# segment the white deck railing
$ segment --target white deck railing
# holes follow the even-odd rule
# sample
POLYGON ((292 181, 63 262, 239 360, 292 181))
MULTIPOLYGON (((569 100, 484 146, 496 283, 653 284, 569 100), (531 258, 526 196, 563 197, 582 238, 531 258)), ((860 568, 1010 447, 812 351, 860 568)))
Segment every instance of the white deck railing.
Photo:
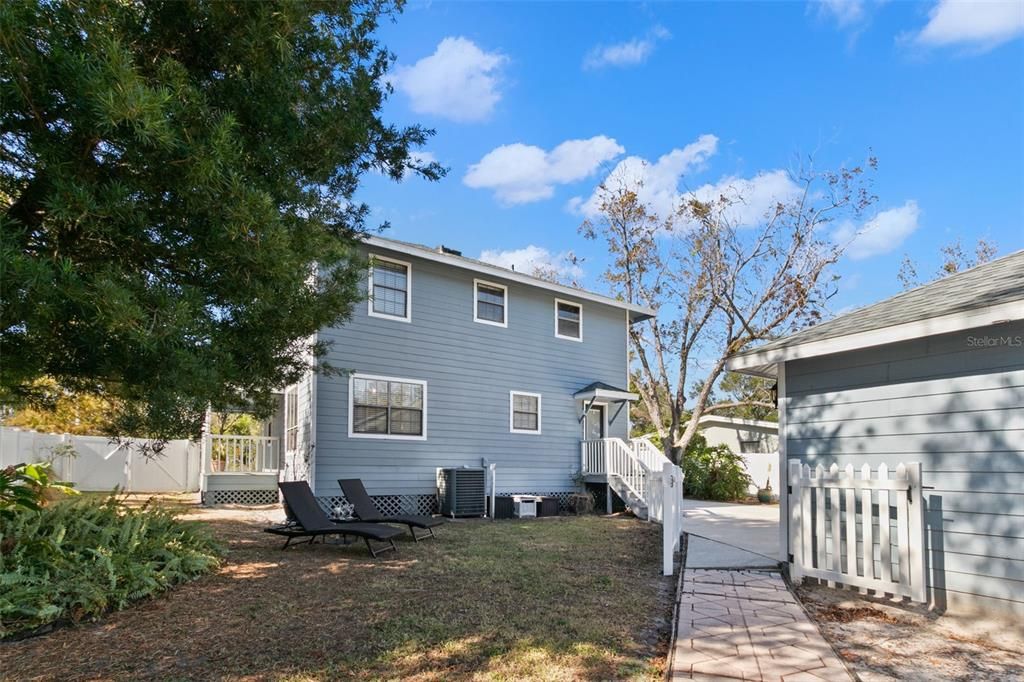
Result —
POLYGON ((208 473, 251 473, 275 471, 279 468, 279 439, 274 437, 266 437, 231 435, 212 435, 207 435, 208 473))

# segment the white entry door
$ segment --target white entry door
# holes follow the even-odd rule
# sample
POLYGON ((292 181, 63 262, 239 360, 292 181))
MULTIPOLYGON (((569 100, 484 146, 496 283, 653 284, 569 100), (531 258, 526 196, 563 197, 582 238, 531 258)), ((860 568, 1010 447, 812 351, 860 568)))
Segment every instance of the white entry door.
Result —
POLYGON ((585 420, 585 429, 584 436, 585 440, 592 440, 601 439, 606 437, 606 430, 605 405, 593 405, 588 411, 585 420))

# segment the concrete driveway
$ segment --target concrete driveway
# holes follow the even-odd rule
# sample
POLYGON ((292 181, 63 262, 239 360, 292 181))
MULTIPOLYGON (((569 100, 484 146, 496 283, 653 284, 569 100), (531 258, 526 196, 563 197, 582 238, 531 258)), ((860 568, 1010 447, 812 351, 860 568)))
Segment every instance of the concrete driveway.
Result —
POLYGON ((689 534, 686 568, 774 568, 778 565, 779 547, 778 531, 779 517, 779 505, 749 505, 684 499, 683 531, 689 534))

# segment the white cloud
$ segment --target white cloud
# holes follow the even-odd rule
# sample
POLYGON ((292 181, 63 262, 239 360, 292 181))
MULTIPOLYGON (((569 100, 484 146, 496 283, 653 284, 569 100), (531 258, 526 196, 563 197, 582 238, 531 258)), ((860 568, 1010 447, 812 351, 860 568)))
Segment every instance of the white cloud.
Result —
MULTIPOLYGON (((640 199, 660 215, 669 215, 676 206, 680 195, 678 187, 681 177, 691 170, 702 167, 706 160, 717 152, 718 137, 705 133, 682 149, 674 149, 653 163, 637 156, 631 156, 621 160, 604 181, 603 186, 613 191, 620 188, 637 188, 640 199)), ((579 197, 572 198, 566 207, 570 210, 592 217, 600 212, 602 188, 598 187, 586 201, 579 197)))
POLYGON ((625 42, 609 45, 599 45, 591 49, 583 60, 583 69, 598 69, 609 66, 620 67, 632 66, 643 63, 653 53, 658 41, 672 37, 665 27, 656 26, 643 38, 635 38, 625 42))
POLYGON ((567 140, 548 152, 540 147, 518 143, 500 146, 489 152, 478 163, 471 165, 462 181, 466 186, 477 189, 491 189, 501 203, 510 204, 527 203, 549 198, 553 195, 555 184, 566 184, 586 178, 598 170, 601 164, 610 161, 626 150, 613 139, 602 135, 583 140, 567 140))
POLYGON ((502 94, 499 89, 502 66, 508 61, 505 56, 497 52, 486 52, 464 37, 446 37, 441 41, 432 55, 423 58, 410 66, 397 66, 390 80, 395 89, 409 97, 412 109, 417 113, 437 115, 461 122, 481 121, 489 117, 502 94))
POLYGON ((840 28, 849 27, 862 21, 865 16, 865 0, 817 0, 816 5, 819 16, 826 16, 832 18, 840 28))
POLYGON ((983 1, 941 0, 929 12, 929 21, 913 39, 919 45, 934 47, 961 45, 983 50, 990 49, 1024 34, 1024 4, 1018 0, 987 0, 983 1))
POLYGON ((833 239, 840 244, 847 244, 846 253, 854 260, 861 260, 891 252, 898 248, 908 236, 918 228, 920 210, 916 201, 908 200, 905 205, 880 212, 860 229, 850 222, 842 223, 834 232, 833 239))
POLYGON ((539 270, 556 273, 560 277, 568 279, 578 279, 582 276, 583 272, 579 266, 568 259, 569 254, 565 252, 553 254, 545 248, 534 245, 530 245, 523 248, 514 250, 485 250, 479 255, 479 260, 527 274, 533 274, 539 270))
POLYGON ((714 184, 705 184, 687 195, 704 202, 713 202, 723 198, 732 203, 724 211, 726 219, 736 226, 752 226, 760 223, 769 212, 779 203, 785 203, 796 198, 803 190, 784 169, 761 172, 749 179, 732 176, 723 178, 714 184))
POLYGON ((680 190, 680 182, 687 173, 703 168, 707 160, 717 152, 718 137, 706 133, 684 148, 672 150, 653 163, 636 156, 623 159, 589 198, 574 197, 565 204, 568 211, 590 217, 598 216, 604 192, 627 188, 636 190, 640 201, 661 218, 666 218, 675 212, 684 198, 692 197, 708 203, 724 198, 732 203, 723 211, 727 220, 739 227, 757 225, 778 202, 787 202, 797 197, 803 190, 784 169, 761 172, 749 178, 726 176, 713 183, 707 183, 691 190, 680 190))

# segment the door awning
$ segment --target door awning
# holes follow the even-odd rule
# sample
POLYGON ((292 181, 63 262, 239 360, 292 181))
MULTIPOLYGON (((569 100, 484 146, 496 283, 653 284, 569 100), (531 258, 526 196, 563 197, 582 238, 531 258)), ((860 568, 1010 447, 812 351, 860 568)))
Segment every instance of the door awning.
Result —
POLYGON ((639 399, 638 394, 600 382, 594 382, 576 392, 574 398, 586 401, 605 401, 618 402, 625 401, 632 402, 639 399))

